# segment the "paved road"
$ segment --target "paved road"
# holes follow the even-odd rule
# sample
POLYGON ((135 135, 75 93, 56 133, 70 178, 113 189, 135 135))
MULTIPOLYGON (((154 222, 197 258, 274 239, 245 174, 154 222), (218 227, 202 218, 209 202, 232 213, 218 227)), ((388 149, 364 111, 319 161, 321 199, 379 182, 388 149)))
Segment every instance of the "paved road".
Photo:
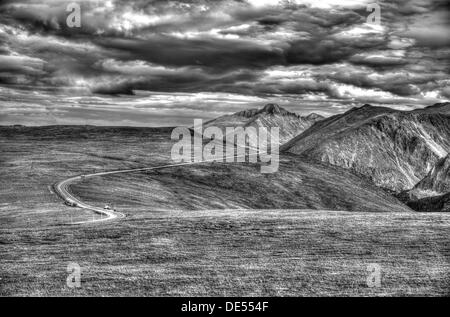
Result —
POLYGON ((174 164, 145 168, 121 170, 104 172, 96 173, 73 177, 55 184, 54 189, 58 196, 64 200, 64 202, 71 204, 79 208, 89 210, 101 215, 101 218, 89 221, 73 223, 71 224, 80 224, 104 222, 123 218, 126 216, 122 213, 90 205, 82 201, 71 193, 69 188, 70 184, 81 181, 84 179, 108 175, 130 173, 156 170, 173 167, 215 162, 212 160, 206 160, 199 162, 193 162, 174 164))

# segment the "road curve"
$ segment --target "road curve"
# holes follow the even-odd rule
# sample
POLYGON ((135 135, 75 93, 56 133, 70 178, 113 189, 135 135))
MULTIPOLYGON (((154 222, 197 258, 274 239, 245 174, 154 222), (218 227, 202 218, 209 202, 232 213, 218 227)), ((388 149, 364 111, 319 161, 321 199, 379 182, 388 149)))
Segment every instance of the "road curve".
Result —
MULTIPOLYGON (((91 223, 96 223, 110 221, 123 218, 126 216, 122 213, 90 205, 82 201, 71 193, 69 189, 70 184, 89 178, 108 175, 121 174, 156 170, 174 167, 198 164, 215 162, 217 160, 205 160, 198 162, 191 162, 174 164, 145 168, 131 169, 112 171, 102 172, 78 176, 73 177, 54 184, 53 188, 55 192, 63 201, 76 207, 92 211, 103 216, 99 219, 89 221, 72 223, 71 224, 75 225, 91 223)), ((235 155, 233 158, 237 158, 235 155)), ((225 161, 228 158, 224 158, 225 161)))

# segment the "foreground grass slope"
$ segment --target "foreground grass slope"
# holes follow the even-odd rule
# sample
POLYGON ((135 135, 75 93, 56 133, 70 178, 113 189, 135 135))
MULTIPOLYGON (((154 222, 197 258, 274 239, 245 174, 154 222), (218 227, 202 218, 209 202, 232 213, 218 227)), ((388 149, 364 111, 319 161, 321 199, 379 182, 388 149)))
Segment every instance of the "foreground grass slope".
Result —
POLYGON ((449 220, 446 214, 388 213, 381 214, 317 212, 272 212, 266 210, 243 213, 237 212, 166 212, 151 214, 142 213, 120 222, 101 225, 30 230, 26 228, 1 232, 0 245, 1 254, 0 295, 56 295, 73 296, 84 295, 225 296, 262 296, 387 295, 391 296, 410 295, 449 295, 450 276, 448 240, 449 220), (66 286, 67 264, 77 262, 82 268, 81 289, 70 289, 66 286), (370 288, 366 285, 368 264, 378 264, 381 268, 381 288, 370 288))

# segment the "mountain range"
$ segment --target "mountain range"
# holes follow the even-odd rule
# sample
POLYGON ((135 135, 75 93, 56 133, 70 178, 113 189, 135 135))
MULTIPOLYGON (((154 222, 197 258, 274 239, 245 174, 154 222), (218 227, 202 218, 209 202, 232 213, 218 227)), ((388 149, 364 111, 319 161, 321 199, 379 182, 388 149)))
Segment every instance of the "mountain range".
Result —
POLYGON ((323 116, 313 113, 307 116, 301 116, 295 113, 290 112, 276 104, 268 104, 261 109, 252 109, 243 111, 233 114, 220 117, 207 122, 204 124, 204 128, 215 126, 220 128, 225 132, 226 127, 241 127, 245 128, 249 127, 253 127, 257 128, 262 127, 270 128, 271 127, 279 127, 279 140, 281 145, 308 129, 315 123, 323 119, 323 116))
POLYGON ((420 209, 440 211, 446 208, 450 189, 450 103, 439 103, 425 108, 408 111, 402 111, 384 107, 376 107, 367 104, 361 107, 355 107, 344 113, 326 118, 314 113, 303 117, 274 104, 268 104, 260 109, 253 109, 223 116, 205 123, 203 127, 216 126, 222 128, 225 133, 225 127, 280 127, 280 152, 305 160, 349 170, 353 173, 369 180, 377 186, 393 194, 413 209, 420 209), (431 202, 426 200, 432 198, 431 202))
POLYGON ((402 111, 384 107, 376 107, 367 104, 361 107, 355 107, 344 113, 326 118, 314 113, 304 117, 291 112, 275 104, 268 104, 260 109, 246 110, 209 121, 204 126, 218 126, 225 131, 225 127, 280 127, 280 152, 308 161, 342 168, 371 181, 375 185, 391 193, 413 209, 428 211, 445 211, 449 208, 450 178, 450 103, 439 103, 425 108, 408 111, 402 111))
POLYGON ((445 103, 418 110, 408 111, 400 111, 388 108, 365 105, 359 108, 354 108, 345 113, 330 117, 319 122, 303 133, 292 139, 282 146, 281 150, 311 160, 326 163, 348 169, 369 179, 378 186, 398 193, 411 189, 428 175, 431 170, 450 152, 450 103, 445 103))

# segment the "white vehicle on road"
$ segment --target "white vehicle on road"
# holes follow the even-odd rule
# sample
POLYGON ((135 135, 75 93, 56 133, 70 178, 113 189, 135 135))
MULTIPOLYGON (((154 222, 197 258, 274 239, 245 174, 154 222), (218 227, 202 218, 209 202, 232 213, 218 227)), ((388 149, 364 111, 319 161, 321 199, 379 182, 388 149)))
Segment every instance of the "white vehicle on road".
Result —
POLYGON ((65 205, 71 207, 76 207, 78 206, 75 202, 71 201, 65 201, 65 205))

